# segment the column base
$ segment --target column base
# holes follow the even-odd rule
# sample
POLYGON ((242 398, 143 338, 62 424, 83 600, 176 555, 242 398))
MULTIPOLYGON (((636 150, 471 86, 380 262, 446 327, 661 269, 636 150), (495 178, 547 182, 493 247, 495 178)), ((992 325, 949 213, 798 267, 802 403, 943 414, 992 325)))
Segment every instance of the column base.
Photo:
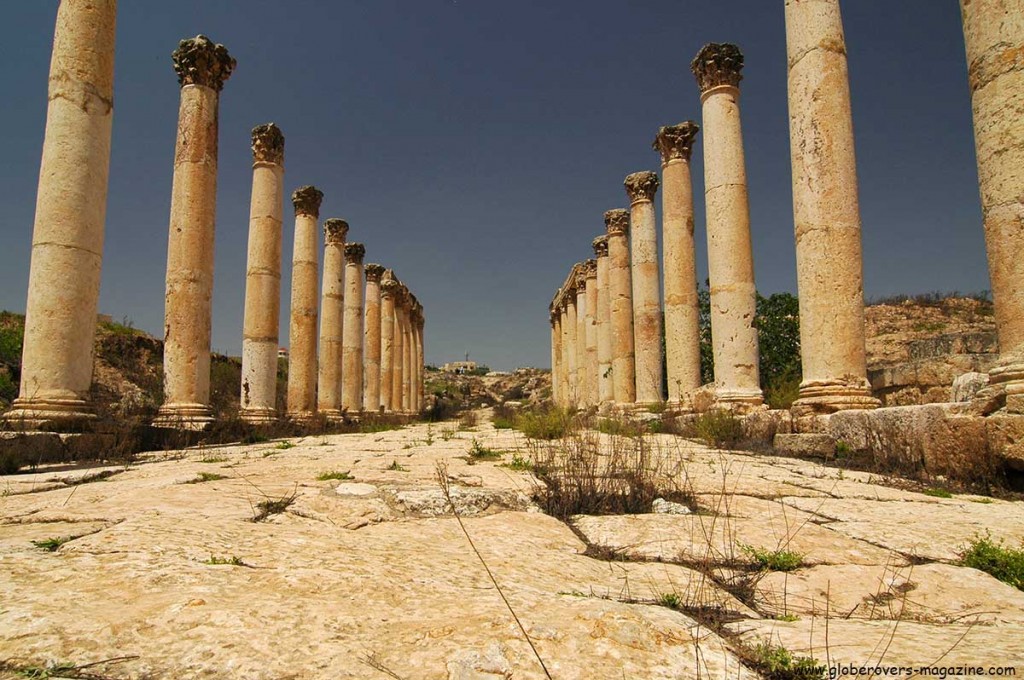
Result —
POLYGON ((989 371, 990 385, 1000 387, 1004 390, 1006 399, 1006 412, 1014 414, 1024 414, 1024 362, 1015 357, 1012 361, 999 366, 989 371))
POLYGON ((321 409, 318 413, 322 416, 330 423, 343 423, 345 419, 344 411, 337 409, 321 409))
POLYGON ((291 421, 299 425, 311 425, 316 419, 318 413, 311 411, 303 411, 301 412, 286 413, 286 418, 291 421))
POLYGON ((239 417, 244 421, 251 424, 260 425, 272 424, 278 420, 278 414, 276 409, 260 407, 262 408, 244 408, 239 411, 239 417))
POLYGON ((11 409, 0 418, 4 430, 27 430, 66 429, 86 424, 96 420, 97 416, 84 399, 37 398, 17 398, 13 403, 11 409))
POLYGON ((714 401, 714 406, 741 413, 745 413, 762 408, 764 404, 763 392, 758 388, 729 388, 716 386, 713 391, 714 401))
POLYGON ((819 414, 826 414, 846 410, 868 410, 878 408, 882 403, 872 396, 871 390, 866 381, 860 382, 837 380, 809 380, 801 383, 799 390, 799 398, 792 404, 791 411, 795 417, 819 414))
POLYGON ((214 421, 211 408, 203 404, 194 403, 190 404, 166 404, 162 406, 152 424, 154 428, 200 431, 208 429, 214 421))

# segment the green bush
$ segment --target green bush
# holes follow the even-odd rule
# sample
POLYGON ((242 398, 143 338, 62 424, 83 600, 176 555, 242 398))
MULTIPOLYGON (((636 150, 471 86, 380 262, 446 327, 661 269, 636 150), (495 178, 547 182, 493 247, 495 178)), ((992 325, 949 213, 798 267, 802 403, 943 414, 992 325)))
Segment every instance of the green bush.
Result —
POLYGON ((11 366, 20 366, 21 361, 24 331, 24 317, 3 311, 0 315, 0 364, 11 366))
POLYGON ((741 439, 743 434, 741 421, 729 410, 715 409, 698 416, 694 422, 694 428, 696 435, 708 445, 717 448, 733 448, 741 439))
POLYGON ((759 568, 764 570, 786 572, 793 571, 803 566, 803 555, 794 551, 784 549, 770 550, 766 548, 758 548, 748 545, 741 544, 740 546, 743 552, 750 556, 759 568))
POLYGON ((18 395, 19 386, 11 377, 9 373, 0 367, 0 405, 6 406, 10 404, 18 395))
POLYGON ((1010 585, 1020 590, 1024 590, 1024 548, 1018 549, 1007 548, 1003 547, 1002 542, 997 543, 993 541, 989 535, 983 538, 977 538, 960 553, 962 565, 981 570, 1010 585))
POLYGON ((777 376, 765 385, 765 399, 769 407, 775 409, 789 409, 799 397, 799 389, 801 381, 799 372, 790 372, 777 376))
POLYGON ((521 412, 515 419, 514 427, 522 432, 527 437, 532 439, 551 440, 563 438, 572 428, 572 416, 565 410, 555 407, 547 409, 521 412))
POLYGON ((795 657, 783 646, 775 646, 768 643, 760 643, 753 652, 753 664, 766 680, 824 680, 827 676, 827 668, 811 657, 795 657))

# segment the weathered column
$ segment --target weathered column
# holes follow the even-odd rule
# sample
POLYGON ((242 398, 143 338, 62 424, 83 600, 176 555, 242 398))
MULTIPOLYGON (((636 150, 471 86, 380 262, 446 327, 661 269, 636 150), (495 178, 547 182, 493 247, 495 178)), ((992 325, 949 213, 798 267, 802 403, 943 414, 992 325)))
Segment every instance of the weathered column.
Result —
POLYGON ((690 164, 693 143, 700 126, 688 120, 680 124, 660 128, 652 147, 660 152, 662 173, 663 256, 665 339, 665 352, 668 400, 674 403, 688 403, 690 395, 701 386, 699 309, 694 242, 694 210, 690 164))
POLYGON ((595 316, 597 333, 597 398, 600 405, 614 402, 614 390, 612 378, 612 329, 610 315, 608 237, 604 235, 594 239, 592 245, 595 254, 597 275, 596 279, 597 295, 595 316))
POLYGON ((598 302, 597 265, 596 260, 590 259, 585 262, 585 368, 584 387, 585 403, 589 406, 595 406, 599 404, 598 390, 597 323, 598 302))
POLYGON ((412 331, 414 352, 413 358, 412 410, 418 414, 423 410, 423 370, 424 360, 423 337, 424 318, 422 305, 417 301, 414 311, 412 322, 412 331))
POLYGON ((220 91, 236 65, 223 45, 215 44, 203 35, 181 42, 172 57, 181 87, 181 96, 172 188, 165 303, 164 402, 154 423, 157 427, 205 428, 213 419, 209 404, 213 274, 218 144, 218 112, 220 91))
POLYGON ((381 300, 380 317, 380 344, 381 348, 380 383, 380 405, 386 413, 394 410, 392 399, 395 367, 395 311, 396 297, 399 293, 400 285, 397 281, 384 275, 380 285, 381 300))
POLYGON ((363 407, 363 344, 364 340, 363 323, 364 312, 363 305, 364 272, 363 263, 365 248, 362 243, 349 242, 345 246, 345 285, 343 343, 342 406, 343 410, 349 413, 359 413, 363 407))
POLYGON ((561 349, 559 401, 559 405, 564 408, 568 407, 571 402, 571 365, 570 356, 571 350, 570 323, 568 313, 568 307, 564 291, 560 289, 557 300, 557 308, 559 316, 559 325, 561 336, 561 349))
POLYGON ((381 303, 381 278, 384 272, 384 267, 378 264, 367 264, 365 268, 366 284, 365 302, 364 359, 364 396, 363 409, 368 412, 378 412, 381 407, 381 303))
POLYGON ((989 271, 996 317, 1000 356, 997 367, 989 373, 994 386, 1005 385, 1007 410, 1013 413, 1024 413, 1024 96, 1024 8, 1015 0, 960 0, 971 90, 976 149, 989 271))
POLYGON ((582 262, 577 265, 575 274, 576 278, 576 303, 577 325, 575 351, 576 349, 577 385, 577 407, 583 407, 588 406, 590 402, 588 391, 587 368, 587 324, 586 263, 582 262))
POLYGON ((407 302, 401 311, 402 351, 402 381, 401 385, 402 399, 402 411, 408 413, 412 412, 412 393, 413 343, 410 320, 412 307, 415 301, 411 293, 406 295, 407 302))
POLYGON ((318 220, 323 194, 313 186, 304 186, 293 192, 292 199, 295 215, 295 230, 293 244, 292 276, 289 336, 289 352, 287 396, 287 414, 289 418, 301 422, 309 422, 316 410, 317 376, 317 322, 319 314, 319 286, 318 220))
POLYGON ((838 0, 787 0, 785 4, 788 62, 788 86, 802 369, 803 377, 795 410, 807 412, 831 412, 845 409, 877 407, 867 380, 861 236, 853 129, 845 42, 838 0))
POLYGON ((581 388, 578 382, 578 323, 575 266, 573 271, 570 275, 570 282, 564 291, 566 312, 565 321, 568 327, 567 340, 567 379, 566 405, 571 408, 577 407, 580 403, 581 388))
POLYGON ((557 405, 561 404, 560 392, 562 349, 561 344, 562 340, 560 318, 560 313, 553 300, 549 305, 549 318, 551 329, 551 368, 552 402, 557 405))
POLYGON ((393 364, 391 401, 393 412, 403 412, 403 391, 404 331, 403 320, 404 308, 407 303, 408 289, 402 284, 395 298, 393 326, 393 364))
POLYGON ((240 409, 240 417, 250 423, 269 423, 277 419, 276 390, 278 361, 281 269, 284 136, 277 126, 273 123, 255 127, 252 132, 253 172, 243 325, 240 409))
POLYGON ((754 324, 756 300, 745 165, 739 107, 739 85, 744 57, 736 45, 711 43, 703 47, 692 62, 691 67, 701 91, 705 137, 705 179, 712 334, 713 343, 716 399, 722 406, 750 407, 763 403, 759 380, 759 357, 757 333, 754 324))
POLYGON ((48 105, 34 223, 19 397, 4 418, 6 427, 28 429, 95 417, 87 401, 92 376, 93 350, 100 283, 112 127, 116 0, 63 0, 58 9, 50 67, 48 105))
POLYGON ((653 204, 654 196, 660 186, 657 173, 645 171, 627 175, 624 185, 631 204, 631 269, 633 293, 634 339, 636 398, 638 403, 650 405, 663 400, 662 381, 663 372, 661 303, 655 210, 653 204))
POLYGON ((608 241, 609 301, 611 329, 613 394, 616 404, 632 404, 636 401, 635 380, 632 290, 628 236, 630 225, 630 214, 627 210, 615 209, 606 212, 604 216, 608 241))
POLYGON ((345 247, 349 224, 344 220, 332 218, 324 221, 325 244, 324 255, 323 282, 321 296, 320 335, 318 386, 318 411, 330 420, 339 420, 342 416, 342 377, 345 277, 345 247))

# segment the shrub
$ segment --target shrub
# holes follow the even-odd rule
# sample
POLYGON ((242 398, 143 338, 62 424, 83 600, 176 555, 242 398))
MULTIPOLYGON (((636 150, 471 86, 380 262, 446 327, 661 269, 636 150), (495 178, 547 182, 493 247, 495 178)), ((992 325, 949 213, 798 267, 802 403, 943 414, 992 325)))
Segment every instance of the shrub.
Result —
POLYGON ((977 538, 968 546, 960 552, 961 565, 981 570, 1010 585, 1020 590, 1024 590, 1024 548, 1018 549, 1007 548, 1003 547, 1002 542, 996 543, 992 541, 990 535, 983 538, 977 538))
POLYGON ((710 446, 717 448, 732 448, 739 442, 743 434, 741 421, 730 411, 721 409, 714 409, 698 416, 693 423, 696 436, 710 446))
POLYGON ((781 645, 775 646, 768 643, 761 643, 753 651, 751 662, 766 680, 823 680, 828 677, 826 668, 811 657, 794 657, 791 652, 781 645))
POLYGON ((0 475, 12 475, 17 473, 25 463, 18 453, 10 450, 4 450, 0 452, 0 475))
POLYGON ((484 447, 478 440, 474 439, 469 454, 473 460, 490 460, 502 458, 503 453, 484 447))
POLYGON ((769 407, 775 409, 789 409, 799 397, 799 389, 801 381, 799 373, 791 370, 770 380, 767 384, 765 391, 765 398, 769 407))
POLYGON ((514 427, 516 416, 516 412, 510 407, 504 404, 499 404, 494 407, 491 420, 493 426, 497 429, 510 429, 514 427))
POLYGON ((568 411, 555 407, 551 407, 546 409, 522 412, 515 418, 514 427, 522 432, 527 438, 543 440, 551 440, 563 438, 573 429, 573 419, 568 411))
POLYGON ((764 570, 786 572, 795 570, 803 565, 803 555, 794 551, 783 549, 771 550, 740 544, 742 551, 750 556, 758 567, 764 570))
POLYGON ((534 468, 533 462, 527 458, 522 457, 519 453, 514 453, 510 462, 500 466, 502 467, 506 467, 515 471, 528 472, 532 472, 534 468))
POLYGON ((644 430, 642 425, 618 418, 600 418, 597 424, 597 430, 602 433, 614 436, 633 437, 638 437, 643 434, 644 430))
POLYGON ((478 423, 478 417, 476 411, 466 411, 461 414, 459 421, 459 430, 469 430, 475 427, 478 423))

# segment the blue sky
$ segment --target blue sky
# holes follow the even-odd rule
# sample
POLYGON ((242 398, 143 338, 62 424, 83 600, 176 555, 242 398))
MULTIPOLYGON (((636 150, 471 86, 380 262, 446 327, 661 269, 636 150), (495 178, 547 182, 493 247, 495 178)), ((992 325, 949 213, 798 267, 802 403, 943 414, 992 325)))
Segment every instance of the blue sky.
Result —
MULTIPOLYGON (((426 359, 435 364, 465 355, 498 368, 550 364, 547 304, 573 262, 592 256, 589 241, 603 230, 602 212, 627 204, 621 180, 633 171, 659 168, 651 143, 658 126, 700 117, 699 95, 688 63, 704 42, 736 42, 747 56, 741 103, 748 168, 756 280, 761 292, 796 291, 782 0, 514 0, 177 0, 173 3, 121 0, 118 21, 113 149, 100 310, 156 334, 161 332, 172 163, 179 91, 169 56, 180 39, 202 33, 226 45, 239 66, 222 93, 213 334, 214 349, 239 354, 251 176, 250 129, 273 120, 286 134, 286 188, 313 183, 326 193, 320 217, 343 217, 352 225, 349 238, 366 244, 366 261, 393 267, 426 307, 426 359)), ((957 2, 929 0, 843 2, 851 76, 864 234, 866 296, 939 290, 979 291, 988 288, 962 33, 957 2)), ((47 76, 57 0, 34 0, 6 6, 0 34, 5 51, 0 81, 5 100, 0 115, 6 137, 0 179, 0 308, 24 311, 36 188, 46 109, 47 76)), ((706 277, 701 140, 694 155, 699 277, 706 277)), ((286 203, 281 338, 286 343, 293 211, 286 203)))

